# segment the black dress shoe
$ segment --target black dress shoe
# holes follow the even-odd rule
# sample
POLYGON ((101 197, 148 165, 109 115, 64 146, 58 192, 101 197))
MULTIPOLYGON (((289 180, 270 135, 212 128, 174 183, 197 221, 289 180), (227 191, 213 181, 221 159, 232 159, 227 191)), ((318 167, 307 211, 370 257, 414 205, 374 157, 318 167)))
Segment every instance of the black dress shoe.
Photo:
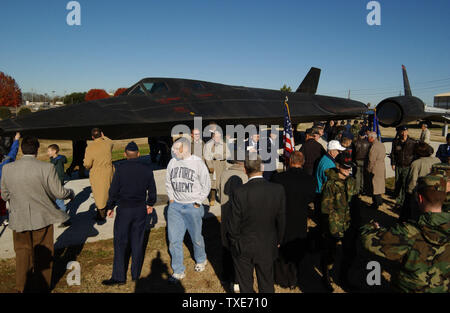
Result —
POLYGON ((104 285, 109 286, 121 285, 124 285, 126 282, 117 281, 113 279, 108 279, 110 280, 105 280, 101 283, 104 285))

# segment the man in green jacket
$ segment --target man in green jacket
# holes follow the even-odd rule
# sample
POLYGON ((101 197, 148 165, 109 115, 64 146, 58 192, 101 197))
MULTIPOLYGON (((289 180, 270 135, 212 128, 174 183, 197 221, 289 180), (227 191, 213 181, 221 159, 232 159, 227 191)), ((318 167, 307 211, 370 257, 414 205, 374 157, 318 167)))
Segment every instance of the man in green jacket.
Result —
POLYGON ((433 173, 419 179, 417 188, 419 207, 423 213, 420 217, 418 222, 411 221, 399 223, 388 229, 382 228, 376 222, 372 222, 362 227, 362 241, 365 248, 375 254, 389 260, 398 262, 401 267, 393 276, 392 282, 397 291, 412 293, 419 292, 448 293, 450 289, 450 213, 440 210, 446 198, 446 190, 447 180, 445 176, 439 173, 433 173))

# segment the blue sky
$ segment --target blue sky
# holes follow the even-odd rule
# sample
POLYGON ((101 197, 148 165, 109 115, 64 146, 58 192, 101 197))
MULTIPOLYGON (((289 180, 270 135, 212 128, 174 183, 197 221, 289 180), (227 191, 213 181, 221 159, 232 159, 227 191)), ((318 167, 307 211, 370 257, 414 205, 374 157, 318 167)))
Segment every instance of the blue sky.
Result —
POLYGON ((406 65, 414 95, 421 97, 427 104, 432 104, 433 94, 450 91, 450 0, 421 1, 417 0, 402 1, 398 0, 381 1, 381 26, 369 26, 366 22, 368 0, 323 1, 207 0, 134 0, 124 1, 102 0, 81 0, 81 26, 67 26, 66 21, 68 0, 1 0, 0 5, 0 69, 15 78, 22 90, 61 95, 75 91, 86 91, 92 88, 101 88, 107 91, 129 86, 144 77, 171 77, 192 78, 228 84, 277 89, 286 83, 295 90, 311 66, 321 67, 322 73, 318 93, 343 97, 351 90, 351 98, 365 102, 377 103, 386 97, 398 95, 402 88, 401 64, 406 65))

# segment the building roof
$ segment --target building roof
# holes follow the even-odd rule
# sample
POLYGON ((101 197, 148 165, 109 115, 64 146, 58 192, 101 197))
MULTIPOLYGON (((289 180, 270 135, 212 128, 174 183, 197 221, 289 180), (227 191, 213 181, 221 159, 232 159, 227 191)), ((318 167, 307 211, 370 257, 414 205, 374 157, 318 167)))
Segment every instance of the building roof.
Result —
POLYGON ((437 97, 450 97, 450 92, 446 93, 444 93, 436 95, 434 96, 437 97))

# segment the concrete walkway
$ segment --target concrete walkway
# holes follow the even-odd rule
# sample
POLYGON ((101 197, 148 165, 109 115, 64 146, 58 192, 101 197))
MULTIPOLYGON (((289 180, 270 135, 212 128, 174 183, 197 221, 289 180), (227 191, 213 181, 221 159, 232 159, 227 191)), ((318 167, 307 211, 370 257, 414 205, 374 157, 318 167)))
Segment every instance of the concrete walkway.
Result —
MULTIPOLYGON (((77 179, 66 182, 65 187, 73 189, 76 195, 75 199, 71 201, 66 201, 69 211, 68 213, 71 217, 72 225, 66 228, 58 228, 56 224, 54 229, 55 249, 64 247, 113 238, 113 234, 114 218, 107 218, 106 222, 102 224, 98 224, 95 220, 96 214, 94 200, 92 196, 89 179, 77 179)), ((164 213, 168 200, 165 184, 166 169, 154 170, 154 175, 157 188, 157 204, 156 202, 154 213, 148 216, 147 225, 157 228, 165 226, 166 224, 164 213)), ((12 232, 11 229, 0 226, 0 259, 16 257, 13 246, 12 232)), ((204 203, 206 213, 204 217, 213 216, 220 216, 220 206, 217 202, 213 207, 209 207, 207 199, 204 203)))
MULTIPOLYGON (((59 228, 55 226, 55 247, 56 249, 73 245, 78 245, 87 242, 92 242, 100 240, 109 239, 113 237, 113 232, 114 218, 109 219, 101 225, 96 223, 95 218, 96 214, 89 181, 88 178, 68 181, 65 186, 74 190, 77 196, 70 203, 66 202, 68 206, 72 222, 72 226, 65 228, 59 228)), ((166 169, 155 169, 154 174, 157 187, 158 198, 155 207, 155 213, 149 216, 148 225, 153 224, 155 228, 161 227, 166 225, 164 214, 168 199, 165 184, 166 169)), ((16 257, 13 247, 12 231, 8 228, 0 227, 0 259, 16 257)), ((209 207, 205 201, 205 217, 212 216, 220 216, 220 204, 216 203, 213 207, 209 207)), ((386 157, 386 169, 387 177, 393 177, 394 173, 390 165, 390 159, 386 157)), ((385 142, 386 150, 388 154, 391 150, 391 142, 385 142)), ((432 145, 436 152, 440 143, 434 142, 433 141, 432 145)))

